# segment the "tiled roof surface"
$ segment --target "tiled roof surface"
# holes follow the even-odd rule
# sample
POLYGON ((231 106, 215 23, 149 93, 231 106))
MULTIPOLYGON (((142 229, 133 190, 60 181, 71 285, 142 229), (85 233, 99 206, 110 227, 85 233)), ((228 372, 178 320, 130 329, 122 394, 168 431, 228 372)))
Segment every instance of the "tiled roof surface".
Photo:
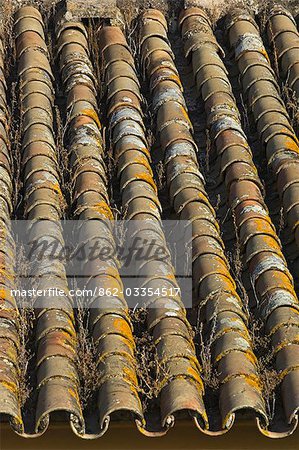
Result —
MULTIPOLYGON (((47 32, 41 13, 32 6, 19 8, 14 15, 14 49, 0 41, 0 183, 1 239, 5 240, 1 265, 0 354, 0 418, 9 419, 13 430, 23 436, 39 436, 47 430, 50 420, 67 420, 76 434, 89 440, 105 434, 111 420, 134 420, 140 432, 150 436, 161 436, 179 420, 187 417, 204 433, 214 435, 226 433, 241 416, 252 417, 263 435, 281 438, 296 431, 299 411, 299 308, 298 299, 299 221, 299 148, 296 118, 290 116, 290 106, 281 87, 287 86, 298 114, 299 76, 299 36, 294 17, 282 7, 274 7, 259 24, 248 11, 233 9, 214 31, 206 12, 193 6, 182 11, 177 20, 178 31, 169 30, 167 18, 157 9, 144 10, 129 33, 107 21, 75 22, 60 18, 47 32), (193 309, 185 308, 181 295, 147 298, 148 309, 139 314, 129 309, 125 295, 92 298, 87 319, 80 316, 70 295, 65 264, 45 258, 34 266, 34 287, 44 289, 58 286, 66 293, 64 298, 43 298, 29 318, 10 293, 16 284, 14 271, 15 243, 10 228, 10 217, 30 219, 29 240, 39 243, 45 236, 63 246, 64 238, 59 219, 77 219, 79 240, 98 241, 114 250, 113 220, 117 202, 125 219, 136 221, 126 246, 139 236, 141 243, 150 238, 168 255, 162 262, 154 258, 136 267, 136 286, 169 291, 178 284, 160 219, 171 217, 192 222, 193 309), (166 185, 161 186, 157 174, 159 157, 166 185), (281 232, 276 203, 286 223, 281 232), (88 406, 83 399, 88 379, 90 384, 88 406), (63 138, 57 124, 58 109, 62 118, 63 138), (17 103, 11 88, 17 83, 17 103), (20 171, 20 186, 12 178, 20 171), (64 171, 68 172, 69 182, 66 189, 64 171), (21 190, 16 201, 13 188, 21 190), (279 194, 273 201, 272 188, 279 194), (16 64, 6 68, 5 60, 16 64), (110 163, 117 176, 111 176, 110 163), (84 353, 92 356, 86 363, 84 353), (32 391, 23 399, 25 389, 32 391), (18 123, 18 133, 12 128, 18 123)), ((102 261, 82 261, 88 288, 103 287, 123 291, 118 256, 102 261)))

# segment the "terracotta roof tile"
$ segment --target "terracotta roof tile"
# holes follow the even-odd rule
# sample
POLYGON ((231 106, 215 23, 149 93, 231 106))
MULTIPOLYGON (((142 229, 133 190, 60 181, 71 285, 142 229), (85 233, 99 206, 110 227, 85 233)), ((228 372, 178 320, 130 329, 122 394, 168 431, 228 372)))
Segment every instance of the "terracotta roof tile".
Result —
MULTIPOLYGON (((0 43, 0 239, 4 246, 1 254, 0 361, 0 413, 20 436, 41 436, 56 417, 67 420, 76 435, 90 440, 101 436, 108 430, 111 420, 131 420, 146 436, 162 436, 182 417, 188 416, 202 432, 213 436, 226 433, 243 414, 253 416, 261 433, 270 437, 285 437, 297 429, 299 404, 299 305, 286 251, 272 220, 272 206, 265 195, 264 181, 251 146, 251 135, 242 124, 244 114, 235 98, 236 88, 225 53, 206 13, 197 7, 184 9, 177 19, 182 38, 175 44, 163 12, 151 8, 140 13, 137 32, 127 38, 121 28, 105 19, 96 30, 89 22, 61 19, 50 25, 53 42, 47 43, 48 34, 41 13, 30 5, 15 11, 14 29, 18 102, 14 105, 5 63, 10 48, 0 43), (65 258, 54 260, 46 253, 32 266, 29 285, 42 290, 57 286, 65 292, 63 297, 44 296, 33 303, 34 316, 30 322, 13 293, 19 279, 14 266, 18 258, 10 221, 16 212, 27 221, 26 234, 31 243, 57 242, 57 253, 65 244, 60 219, 74 220, 78 249, 82 243, 97 242, 109 249, 110 258, 98 261, 83 256, 81 277, 70 281, 65 258), (186 309, 181 292, 170 293, 180 285, 163 225, 164 216, 191 222, 193 307, 186 309), (124 288, 127 279, 117 253, 119 244, 115 231, 115 204, 120 205, 122 218, 133 222, 121 245, 127 248, 140 241, 132 254, 136 287, 150 289, 156 293, 144 297, 142 316, 131 310, 124 288), (231 236, 243 262, 240 270, 249 280, 247 287, 229 261, 225 229, 210 193, 221 192, 221 209, 231 220, 231 236), (73 282, 83 289, 105 289, 106 295, 87 295, 85 317, 69 291, 73 282), (212 185, 205 169, 200 163, 206 143, 197 141, 198 130, 208 133, 211 144, 209 159, 214 180, 212 185), (166 255, 163 261, 156 256, 140 263, 137 252, 154 242, 166 255), (200 125, 188 108, 190 96, 185 87, 187 77, 193 101, 196 87, 202 107, 200 125), (20 171, 22 186, 17 185, 21 207, 16 206, 13 176, 20 171), (11 131, 11 110, 19 115, 20 136, 11 131), (160 156, 166 187, 157 182, 157 160, 160 156), (178 62, 176 45, 184 52, 184 71, 178 62), (63 136, 58 136, 57 109, 61 111, 63 136), (87 382, 90 392, 88 408, 82 390, 87 382), (32 389, 29 401, 22 398, 22 389, 32 389), (154 135, 155 145, 150 145, 149 130, 154 135), (69 183, 65 186, 64 171, 68 172, 69 183), (255 326, 260 322, 263 328, 255 334, 255 326), (20 162, 16 156, 16 148, 21 154, 20 162), (90 354, 85 362, 84 351, 90 354)), ((226 17, 225 32, 220 41, 233 49, 235 76, 240 75, 240 88, 266 158, 270 176, 274 177, 293 245, 291 263, 298 261, 299 231, 299 201, 298 140, 280 90, 281 82, 263 43, 257 23, 248 12, 236 8, 226 17)), ((298 31, 292 15, 282 7, 273 7, 265 24, 269 41, 275 49, 280 76, 298 94, 298 31)))

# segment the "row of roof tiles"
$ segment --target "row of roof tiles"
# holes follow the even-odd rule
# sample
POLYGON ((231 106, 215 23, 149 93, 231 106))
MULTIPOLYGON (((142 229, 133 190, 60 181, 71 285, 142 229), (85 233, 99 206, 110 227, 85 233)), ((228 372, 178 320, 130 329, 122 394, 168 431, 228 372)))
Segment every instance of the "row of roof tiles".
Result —
MULTIPOLYGON (((13 285, 12 261, 3 274, 3 307, 1 311, 1 365, 0 378, 1 412, 9 417, 14 430, 24 436, 37 436, 46 431, 53 411, 66 411, 75 434, 85 438, 98 437, 105 432, 114 413, 127 411, 132 415, 140 431, 148 435, 162 435, 173 425, 178 412, 188 411, 198 428, 208 434, 221 434, 232 428, 236 413, 245 410, 252 412, 262 433, 276 438, 292 433, 297 428, 299 401, 298 301, 280 243, 263 198, 262 184, 255 167, 223 60, 223 53, 214 35, 208 17, 199 8, 190 8, 182 12, 179 20, 186 59, 191 61, 196 84, 205 106, 207 125, 214 143, 214 166, 219 172, 218 182, 225 186, 228 206, 233 213, 237 233, 258 305, 258 314, 265 324, 265 332, 270 338, 282 401, 283 417, 270 422, 258 362, 250 335, 248 312, 237 292, 235 280, 231 274, 215 212, 208 198, 179 74, 168 37, 167 20, 158 10, 147 10, 141 16, 139 42, 141 66, 152 98, 151 107, 163 153, 170 202, 178 217, 192 222, 193 280, 195 304, 208 337, 213 331, 212 364, 219 378, 219 417, 212 421, 206 408, 206 396, 201 364, 196 354, 192 330, 180 296, 166 298, 152 297, 147 315, 147 331, 152 335, 158 358, 156 363, 163 367, 165 376, 159 387, 159 426, 152 426, 140 402, 136 360, 134 331, 124 296, 90 299, 89 331, 95 343, 97 371, 101 374, 93 420, 85 418, 80 403, 76 328, 64 263, 53 264, 45 257, 35 268, 35 282, 40 289, 57 285, 66 293, 59 306, 47 297, 38 306, 35 319, 36 387, 35 425, 29 428, 22 412, 19 393, 18 334, 18 311, 15 301, 7 295, 13 285)), ((118 27, 105 26, 99 31, 98 40, 101 57, 101 74, 104 81, 110 141, 116 163, 121 197, 126 219, 135 219, 136 226, 128 240, 137 236, 154 238, 169 256, 163 263, 154 258, 139 267, 140 285, 153 288, 164 286, 167 291, 177 284, 161 223, 161 207, 151 165, 150 152, 146 138, 139 78, 132 53, 123 33, 118 27)), ((25 7, 16 12, 15 25, 22 138, 23 175, 26 218, 34 221, 28 230, 30 239, 37 242, 45 236, 63 245, 63 236, 57 222, 62 216, 62 197, 53 123, 54 77, 51 68, 41 15, 35 8, 25 7)), ((109 204, 108 184, 97 104, 97 84, 89 53, 88 33, 82 23, 65 22, 56 26, 57 56, 66 103, 65 126, 72 182, 73 218, 82 220, 79 231, 81 239, 102 240, 114 247, 112 214, 109 204)), ((254 115, 256 126, 267 155, 269 169, 274 173, 287 220, 298 244, 298 142, 279 94, 276 80, 256 24, 251 16, 236 10, 228 17, 227 30, 240 72, 242 88, 254 115)), ((11 212, 11 157, 9 147, 5 77, 1 77, 1 139, 2 233, 9 234, 9 219, 11 212)), ((117 259, 84 263, 89 286, 122 287, 117 259)), ((269 23, 278 15, 293 22, 288 14, 279 9, 270 16, 269 23)), ((290 55, 283 73, 297 66, 290 55)), ((11 248, 6 247, 13 262, 14 243, 11 237, 11 248)), ((295 86, 296 78, 289 77, 291 85, 295 86)), ((273 40, 283 33, 275 32, 273 40)))

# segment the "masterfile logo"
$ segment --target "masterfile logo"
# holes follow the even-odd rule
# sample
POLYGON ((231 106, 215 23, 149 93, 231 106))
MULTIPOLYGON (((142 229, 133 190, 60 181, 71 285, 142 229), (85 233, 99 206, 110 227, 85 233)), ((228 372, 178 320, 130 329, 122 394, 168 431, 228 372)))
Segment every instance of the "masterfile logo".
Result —
POLYGON ((160 307, 161 303, 154 301, 158 298, 171 301, 180 298, 185 307, 192 307, 192 224, 186 221, 163 221, 157 225, 155 220, 107 221, 103 220, 67 221, 58 222, 41 220, 33 221, 11 221, 11 234, 7 238, 10 243, 12 236, 16 244, 16 254, 20 256, 15 268, 16 285, 10 292, 13 297, 20 299, 22 306, 30 304, 36 307, 51 304, 58 305, 69 299, 74 307, 79 304, 89 308, 93 299, 98 298, 107 299, 125 298, 129 308, 160 307), (68 284, 67 290, 61 280, 66 277, 68 284), (122 276, 120 281, 118 273, 122 276))

